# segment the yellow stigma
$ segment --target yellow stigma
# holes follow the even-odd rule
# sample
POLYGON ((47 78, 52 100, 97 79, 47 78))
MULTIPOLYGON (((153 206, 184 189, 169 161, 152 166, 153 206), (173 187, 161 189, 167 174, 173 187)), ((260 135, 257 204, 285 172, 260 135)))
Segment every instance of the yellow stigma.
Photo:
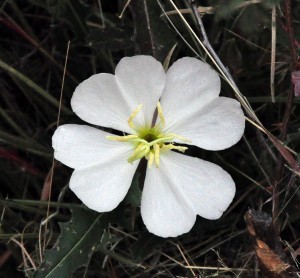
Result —
POLYGON ((191 141, 179 135, 175 134, 171 134, 163 133, 162 130, 165 126, 165 120, 160 102, 157 102, 157 112, 159 121, 155 126, 151 127, 147 124, 144 126, 138 126, 136 127, 133 121, 141 110, 144 105, 141 104, 133 111, 129 118, 127 122, 129 126, 136 134, 120 136, 107 136, 107 139, 122 142, 126 142, 132 144, 134 149, 132 155, 128 158, 128 162, 131 163, 144 157, 148 160, 148 167, 152 167, 153 164, 158 168, 160 164, 160 157, 165 153, 171 150, 176 150, 182 152, 184 152, 188 147, 174 145, 173 142, 175 139, 179 140, 183 142, 190 143, 191 141))

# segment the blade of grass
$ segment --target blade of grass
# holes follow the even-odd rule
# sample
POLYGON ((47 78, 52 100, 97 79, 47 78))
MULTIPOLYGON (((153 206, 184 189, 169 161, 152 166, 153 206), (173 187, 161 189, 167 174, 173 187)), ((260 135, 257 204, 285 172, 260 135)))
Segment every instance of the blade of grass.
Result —
MULTIPOLYGON (((62 71, 63 71, 63 67, 41 46, 41 42, 37 41, 23 30, 8 14, 3 11, 3 13, 5 16, 5 18, 0 18, 0 22, 2 22, 8 27, 20 35, 28 41, 52 63, 56 66, 62 71)), ((75 84, 78 84, 78 80, 72 75, 68 72, 66 73, 68 76, 75 84)))
POLYGON ((15 2, 16 1, 9 1, 9 3, 11 6, 14 13, 14 15, 16 15, 21 23, 24 27, 27 33, 36 41, 38 41, 38 39, 34 33, 31 27, 28 23, 24 14, 19 8, 15 2))
POLYGON ((0 142, 2 141, 9 145, 11 145, 21 150, 22 150, 39 155, 48 158, 52 157, 50 149, 47 148, 43 146, 31 139, 28 139, 20 138, 17 136, 12 135, 7 133, 3 131, 0 131, 0 142))
MULTIPOLYGON (((0 60, 0 67, 9 73, 16 77, 23 82, 28 86, 31 88, 38 94, 46 100, 51 104, 58 108, 59 106, 59 101, 58 101, 46 91, 37 84, 23 74, 7 64, 4 61, 0 60)), ((61 106, 61 110, 64 112, 69 114, 72 113, 68 108, 62 105, 61 106)))
POLYGON ((1 107, 0 109, 0 117, 1 115, 3 119, 4 118, 7 122, 17 133, 25 138, 28 138, 28 136, 25 131, 21 128, 19 126, 1 107))
POLYGON ((20 203, 30 206, 47 206, 48 204, 52 207, 56 207, 59 206, 63 208, 81 208, 82 206, 82 204, 69 203, 58 202, 50 201, 52 202, 36 200, 32 200, 26 199, 28 200, 20 199, 8 199, 6 200, 1 200, 1 202, 6 202, 4 203, 10 204, 11 202, 20 203))
MULTIPOLYGON (((13 238, 17 238, 22 237, 24 239, 37 239, 38 237, 38 233, 32 233, 18 234, 4 233, 0 233, 0 240, 5 240, 5 241, 10 239, 13 238)), ((57 233, 52 233, 52 235, 55 239, 56 238, 60 235, 57 233)))
MULTIPOLYGON (((248 97, 249 104, 250 103, 261 103, 272 102, 272 98, 269 96, 262 96, 258 97, 248 97)), ((288 98, 286 97, 275 97, 275 101, 279 103, 286 103, 288 100, 288 98)), ((296 103, 300 103, 300 98, 295 98, 294 102, 296 103)))

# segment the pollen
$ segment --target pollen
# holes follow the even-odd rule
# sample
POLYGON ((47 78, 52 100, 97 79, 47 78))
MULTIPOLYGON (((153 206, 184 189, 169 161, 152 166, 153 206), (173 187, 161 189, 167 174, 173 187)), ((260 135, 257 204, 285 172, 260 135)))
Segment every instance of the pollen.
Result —
POLYGON ((152 167, 154 164, 157 169, 160 164, 160 157, 165 153, 171 150, 176 150, 184 153, 187 147, 183 146, 174 145, 174 140, 176 139, 185 143, 190 143, 191 141, 186 138, 176 134, 164 133, 163 130, 166 124, 162 108, 159 101, 157 104, 157 113, 158 117, 157 124, 151 128, 151 125, 140 126, 136 127, 133 121, 134 119, 142 109, 143 105, 141 104, 135 109, 129 117, 127 121, 128 125, 132 129, 134 134, 121 136, 107 136, 106 138, 109 140, 117 141, 121 143, 125 142, 131 144, 133 147, 133 152, 128 159, 128 163, 131 163, 144 157, 148 160, 148 167, 152 167))

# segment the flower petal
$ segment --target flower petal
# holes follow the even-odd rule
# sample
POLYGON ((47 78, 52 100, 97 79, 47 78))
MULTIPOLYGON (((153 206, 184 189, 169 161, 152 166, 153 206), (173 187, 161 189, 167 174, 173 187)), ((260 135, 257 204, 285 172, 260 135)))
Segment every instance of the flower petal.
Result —
POLYGON ((151 56, 147 56, 139 55, 141 56, 126 57, 121 60, 117 66, 115 72, 119 85, 126 99, 130 104, 132 111, 133 112, 141 103, 143 106, 142 110, 136 115, 134 122, 138 125, 151 125, 155 109, 158 101, 161 96, 165 83, 165 73, 161 64, 151 56))
POLYGON ((131 134, 131 130, 128 125, 127 121, 132 111, 130 106, 121 91, 114 75, 104 73, 100 73, 92 76, 78 85, 71 99, 71 105, 74 112, 83 120, 89 123, 105 127, 112 128, 126 132, 131 134))
POLYGON ((165 82, 165 73, 162 65, 151 56, 144 56, 127 57, 121 59, 115 70, 115 75, 103 73, 94 75, 80 84, 76 89, 71 100, 71 105, 73 110, 80 118, 89 123, 105 127, 109 127, 129 133, 133 133, 133 131, 128 125, 127 121, 131 115, 141 103, 143 106, 142 110, 138 113, 134 119, 135 124, 140 125, 151 124, 156 105, 162 93, 165 82))
POLYGON ((122 143, 106 139, 106 136, 113 135, 103 131, 89 126, 72 124, 66 124, 57 128, 52 138, 52 143, 54 150, 54 157, 69 167, 77 169, 82 169, 98 165, 102 165, 110 164, 112 160, 125 156, 129 157, 133 150, 132 146, 130 144, 122 143))
POLYGON ((244 132, 245 126, 245 118, 239 102, 233 99, 224 97, 219 97, 211 102, 200 110, 192 114, 183 120, 165 131, 171 133, 175 133, 187 138, 192 141, 190 144, 195 145, 201 148, 209 150, 222 150, 232 146, 240 140, 244 132))
POLYGON ((131 164, 127 162, 128 155, 124 154, 117 157, 112 157, 109 161, 88 168, 76 170, 72 174, 70 182, 70 188, 85 205, 91 209, 100 212, 105 212, 110 211, 117 207, 126 195, 132 182, 133 177, 138 165, 138 161, 135 161, 131 164))
POLYGON ((127 193, 130 186, 139 161, 137 161, 131 164, 126 161, 133 151, 130 144, 117 142, 106 139, 106 136, 111 134, 89 126, 75 125, 61 125, 56 131, 53 137, 53 147, 55 150, 54 156, 58 160, 70 167, 75 168, 70 181, 70 188, 84 204, 90 208, 99 212, 109 211, 115 208, 123 199, 127 193))
POLYGON ((220 90, 220 79, 216 71, 215 71, 207 64, 195 58, 186 57, 176 61, 169 69, 166 76, 166 84, 160 101, 161 103, 167 126, 170 127, 184 120, 190 114, 192 114, 199 110, 212 100, 218 97, 220 90))
POLYGON ((194 158, 171 151, 161 156, 161 162, 159 168, 148 168, 142 197, 141 210, 143 220, 147 228, 150 232, 162 237, 172 237, 180 235, 189 231, 192 227, 196 219, 196 214, 208 219, 216 219, 220 217, 232 201, 235 193, 235 185, 230 175, 217 165, 197 158, 194 158))

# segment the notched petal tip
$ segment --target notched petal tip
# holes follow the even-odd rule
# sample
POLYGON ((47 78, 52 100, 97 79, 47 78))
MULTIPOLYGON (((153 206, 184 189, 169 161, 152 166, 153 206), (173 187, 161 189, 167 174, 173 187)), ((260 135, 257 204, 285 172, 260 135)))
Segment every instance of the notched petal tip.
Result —
POLYGON ((54 158, 55 158, 60 161, 59 156, 60 155, 58 155, 62 148, 64 148, 65 142, 68 136, 68 129, 72 128, 72 126, 71 124, 68 124, 64 125, 58 126, 54 133, 52 137, 52 147, 54 150, 54 158))
POLYGON ((187 120, 191 116, 204 107, 210 102, 218 97, 220 92, 221 84, 220 78, 217 72, 212 69, 209 65, 195 58, 185 57, 175 61, 168 71, 166 77, 166 84, 160 101, 165 115, 166 127, 165 125, 166 130, 172 129, 172 132, 177 133, 172 128, 178 125, 183 121, 187 120))
POLYGON ((114 75, 106 73, 100 73, 91 76, 78 85, 75 90, 71 99, 71 106, 74 113, 84 121, 96 125, 111 128, 125 132, 130 132, 130 129, 125 121, 130 113, 130 107, 128 107, 127 103, 118 85, 114 75))
POLYGON ((131 106, 131 113, 138 105, 143 104, 143 108, 140 113, 135 116, 135 123, 138 125, 142 125, 151 124, 154 112, 155 111, 157 102, 161 96, 165 83, 165 72, 161 63, 151 56, 139 55, 138 56, 126 57, 120 60, 115 70, 115 75, 119 86, 131 106))
MULTIPOLYGON (((237 143, 243 136, 245 128, 245 116, 239 102, 234 99, 226 97, 218 97, 205 106, 200 110, 183 120, 176 125, 174 125, 170 131, 181 135, 191 140, 193 145, 208 150, 217 151, 226 149, 237 143)), ((177 138, 175 142, 178 142, 177 138)))
POLYGON ((235 184, 230 175, 219 166, 210 162, 176 153, 172 151, 161 157, 161 163, 159 169, 153 168, 147 170, 141 205, 141 212, 143 220, 147 228, 150 232, 162 237, 174 237, 187 232, 192 228, 196 220, 197 214, 202 217, 211 220, 219 219, 233 200, 235 193, 235 184))
POLYGON ((180 236, 185 234, 189 232, 193 227, 196 221, 196 215, 194 215, 194 219, 190 221, 186 221, 186 225, 174 225, 171 227, 166 226, 166 222, 162 223, 156 223, 155 225, 147 223, 147 221, 145 221, 145 217, 143 217, 143 221, 148 231, 153 234, 160 237, 165 238, 172 238, 180 236))
POLYGON ((130 187, 135 172, 140 161, 135 161, 129 165, 126 160, 127 154, 123 154, 117 159, 112 160, 107 163, 96 165, 83 169, 76 169, 73 173, 70 182, 70 188, 83 203, 89 208, 98 212, 106 212, 115 209, 125 197, 130 187))

